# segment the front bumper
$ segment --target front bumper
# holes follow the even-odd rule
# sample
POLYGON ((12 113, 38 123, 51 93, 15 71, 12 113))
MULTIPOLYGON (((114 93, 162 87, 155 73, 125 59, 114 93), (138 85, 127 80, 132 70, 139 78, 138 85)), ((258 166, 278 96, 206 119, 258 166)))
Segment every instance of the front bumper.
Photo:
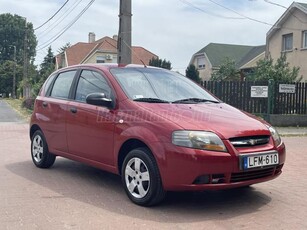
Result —
POLYGON ((271 166, 247 170, 240 170, 239 155, 243 153, 265 151, 265 148, 247 149, 246 148, 241 152, 234 148, 227 142, 229 153, 200 150, 175 146, 170 143, 165 145, 165 154, 166 158, 161 165, 159 161, 159 166, 164 188, 165 190, 172 191, 191 191, 216 190, 240 187, 271 180, 277 177, 281 174, 283 165, 285 161, 285 148, 284 144, 280 145, 277 149, 272 149, 273 146, 265 146, 267 147, 266 151, 276 150, 279 155, 279 165, 271 166))

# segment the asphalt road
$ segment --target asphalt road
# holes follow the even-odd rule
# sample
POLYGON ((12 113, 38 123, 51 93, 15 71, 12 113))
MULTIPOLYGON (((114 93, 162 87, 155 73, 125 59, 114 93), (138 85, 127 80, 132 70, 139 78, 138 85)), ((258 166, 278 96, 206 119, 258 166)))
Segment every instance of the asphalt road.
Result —
POLYGON ((22 118, 7 104, 4 100, 0 99, 0 121, 1 123, 6 122, 23 122, 22 118))
MULTIPOLYGON (((129 201, 125 194, 119 177, 63 158, 57 158, 54 166, 49 169, 38 169, 33 165, 30 155, 30 142, 28 134, 28 124, 10 122, 0 123, 0 152, 1 156, 0 165, 0 229, 44 229, 135 229, 208 229, 212 230, 245 229, 307 229, 306 215, 307 211, 307 137, 283 137, 287 147, 287 159, 282 175, 275 180, 246 188, 214 192, 188 193, 169 193, 167 199, 159 206, 148 208, 136 206, 129 201)), ((0 114, 4 110, 9 111, 1 101, 0 114)))

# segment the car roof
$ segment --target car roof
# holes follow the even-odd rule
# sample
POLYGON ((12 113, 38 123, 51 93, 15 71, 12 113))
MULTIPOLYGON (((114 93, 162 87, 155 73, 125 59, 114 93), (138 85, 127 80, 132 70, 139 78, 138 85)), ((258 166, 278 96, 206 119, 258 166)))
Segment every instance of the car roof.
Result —
POLYGON ((142 68, 159 69, 163 69, 158 67, 142 65, 134 64, 123 65, 115 63, 94 63, 92 64, 81 64, 65 67, 58 70, 59 71, 63 71, 76 68, 88 67, 92 67, 103 70, 108 70, 114 68, 142 68))

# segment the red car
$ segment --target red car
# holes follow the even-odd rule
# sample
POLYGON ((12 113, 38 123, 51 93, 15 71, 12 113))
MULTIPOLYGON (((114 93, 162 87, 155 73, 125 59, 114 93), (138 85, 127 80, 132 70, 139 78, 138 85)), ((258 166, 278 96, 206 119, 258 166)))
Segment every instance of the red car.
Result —
POLYGON ((150 206, 162 201, 167 191, 188 191, 215 190, 245 186, 274 179, 281 174, 285 158, 285 147, 275 129, 264 121, 230 106, 224 103, 199 86, 180 74, 163 69, 130 65, 122 67, 117 65, 98 65, 79 65, 58 70, 47 79, 36 100, 30 126, 31 152, 33 163, 40 168, 47 168, 52 166, 57 156, 68 158, 120 175, 127 195, 136 204, 150 206))

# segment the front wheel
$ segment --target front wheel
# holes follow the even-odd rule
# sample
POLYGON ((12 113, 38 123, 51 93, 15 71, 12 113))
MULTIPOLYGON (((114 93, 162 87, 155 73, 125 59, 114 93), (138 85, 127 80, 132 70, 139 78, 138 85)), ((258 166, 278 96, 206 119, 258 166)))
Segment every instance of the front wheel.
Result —
POLYGON ((31 142, 31 152, 32 160, 35 165, 40 168, 47 168, 51 167, 54 163, 56 156, 50 153, 49 152, 47 143, 45 138, 43 134, 40 130, 37 130, 32 137, 31 142))
POLYGON ((126 192, 131 201, 139 205, 146 206, 151 206, 156 204, 160 202, 164 199, 166 193, 163 188, 159 171, 156 162, 149 149, 145 148, 138 148, 129 152, 124 160, 122 168, 122 182, 124 186, 126 192))

